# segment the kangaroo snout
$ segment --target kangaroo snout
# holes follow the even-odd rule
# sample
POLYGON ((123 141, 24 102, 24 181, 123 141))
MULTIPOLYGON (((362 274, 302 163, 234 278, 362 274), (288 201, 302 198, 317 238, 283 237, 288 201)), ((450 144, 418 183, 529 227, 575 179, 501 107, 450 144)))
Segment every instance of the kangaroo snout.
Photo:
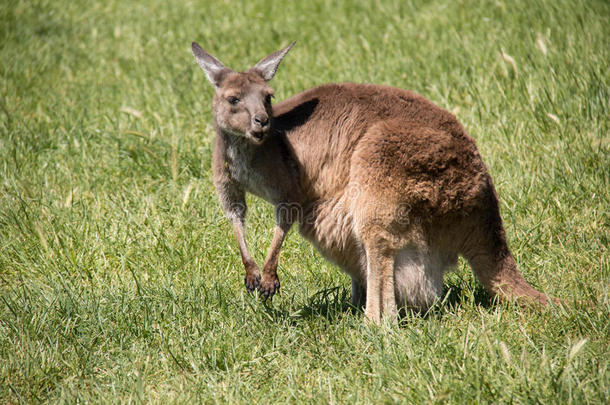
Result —
POLYGON ((265 129, 269 124, 269 118, 267 114, 255 114, 252 119, 252 124, 254 127, 258 127, 262 129, 265 129))

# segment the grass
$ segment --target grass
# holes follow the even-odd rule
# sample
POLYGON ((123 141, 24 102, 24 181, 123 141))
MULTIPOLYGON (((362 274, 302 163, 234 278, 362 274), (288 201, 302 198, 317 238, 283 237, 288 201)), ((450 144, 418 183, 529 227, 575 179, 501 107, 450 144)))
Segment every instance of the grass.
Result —
MULTIPOLYGON (((610 7, 605 1, 361 1, 238 2, 9 0, 0 3, 0 403, 252 402, 381 403, 609 403, 610 167, 609 109, 610 7), (213 135, 210 106, 212 91, 189 51, 193 39, 234 69, 245 69, 270 52, 298 40, 272 83, 280 100, 309 87, 331 81, 375 82, 415 90, 456 114, 476 140, 498 188, 509 240, 523 274, 537 288, 568 301, 591 300, 594 304, 541 311, 491 303, 465 264, 446 278, 447 297, 426 316, 409 314, 398 327, 371 327, 349 309, 349 279, 321 257, 293 231, 280 258, 282 293, 267 306, 245 292, 243 271, 230 226, 221 213, 211 181, 210 162, 213 135)), ((248 238, 255 258, 261 263, 271 239, 272 213, 267 203, 250 198, 248 238)))

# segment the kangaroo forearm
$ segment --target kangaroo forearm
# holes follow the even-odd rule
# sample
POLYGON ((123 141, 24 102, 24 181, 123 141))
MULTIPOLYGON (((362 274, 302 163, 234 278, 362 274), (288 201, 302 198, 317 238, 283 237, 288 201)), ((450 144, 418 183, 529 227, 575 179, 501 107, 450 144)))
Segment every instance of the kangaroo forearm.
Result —
POLYGON ((241 220, 237 219, 233 221, 233 229, 238 245, 243 264, 247 266, 254 262, 249 252, 246 241, 245 236, 245 228, 244 224, 241 220))
POLYGON ((279 257, 282 245, 286 235, 291 225, 276 225, 274 232, 274 236, 266 258, 263 270, 263 274, 267 273, 267 272, 271 273, 276 274, 277 264, 278 266, 279 257))
POLYGON ((247 210, 245 199, 245 193, 239 185, 231 181, 221 172, 215 174, 215 186, 224 211, 227 217, 231 220, 235 237, 237 241, 240 254, 245 270, 244 282, 248 290, 252 291, 257 288, 260 282, 260 271, 257 265, 251 256, 247 246, 245 235, 245 218, 247 210))
POLYGON ((252 292, 259 286, 261 277, 259 268, 249 253, 245 237, 245 229, 244 222, 238 218, 233 221, 233 228, 235 236, 237 240, 240 253, 245 270, 244 282, 247 289, 252 292))
POLYGON ((273 297, 274 294, 280 290, 280 282, 277 273, 277 268, 280 250, 284 239, 290 225, 277 225, 274 232, 274 236, 264 265, 259 290, 264 297, 267 298, 273 297))

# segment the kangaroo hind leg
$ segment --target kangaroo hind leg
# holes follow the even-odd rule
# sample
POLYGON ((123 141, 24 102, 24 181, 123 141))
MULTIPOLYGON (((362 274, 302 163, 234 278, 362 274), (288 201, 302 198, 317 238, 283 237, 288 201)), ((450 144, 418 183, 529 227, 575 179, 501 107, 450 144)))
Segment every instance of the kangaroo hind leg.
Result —
POLYGON ((366 302, 365 313, 368 319, 373 322, 379 324, 383 316, 396 320, 396 308, 393 265, 394 263, 394 253, 375 245, 365 246, 367 257, 367 263, 366 302))

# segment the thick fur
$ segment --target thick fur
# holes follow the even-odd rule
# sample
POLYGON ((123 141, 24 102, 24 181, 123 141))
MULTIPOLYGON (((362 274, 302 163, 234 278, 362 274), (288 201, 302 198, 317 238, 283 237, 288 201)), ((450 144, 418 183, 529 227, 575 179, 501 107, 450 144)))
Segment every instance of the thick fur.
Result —
POLYGON ((245 191, 255 194, 275 205, 278 227, 261 278, 257 267, 248 254, 243 231, 235 230, 246 269, 246 286, 251 289, 257 287, 269 297, 280 287, 276 269, 281 243, 291 224, 298 223, 301 234, 315 245, 321 253, 352 277, 353 304, 366 303, 366 316, 377 323, 384 316, 394 316, 398 306, 426 310, 442 293, 443 273, 456 264, 457 255, 463 255, 470 263, 478 278, 489 292, 504 298, 526 298, 545 305, 547 298, 528 284, 518 271, 507 244, 493 183, 472 139, 452 115, 415 93, 391 87, 350 83, 325 85, 308 90, 267 109, 271 124, 262 143, 248 136, 256 102, 241 111, 245 118, 238 119, 225 101, 228 93, 260 100, 271 92, 262 76, 252 70, 246 73, 224 72, 214 98, 214 114, 217 132, 214 154, 214 181, 225 210, 238 228, 245 215, 245 191))

